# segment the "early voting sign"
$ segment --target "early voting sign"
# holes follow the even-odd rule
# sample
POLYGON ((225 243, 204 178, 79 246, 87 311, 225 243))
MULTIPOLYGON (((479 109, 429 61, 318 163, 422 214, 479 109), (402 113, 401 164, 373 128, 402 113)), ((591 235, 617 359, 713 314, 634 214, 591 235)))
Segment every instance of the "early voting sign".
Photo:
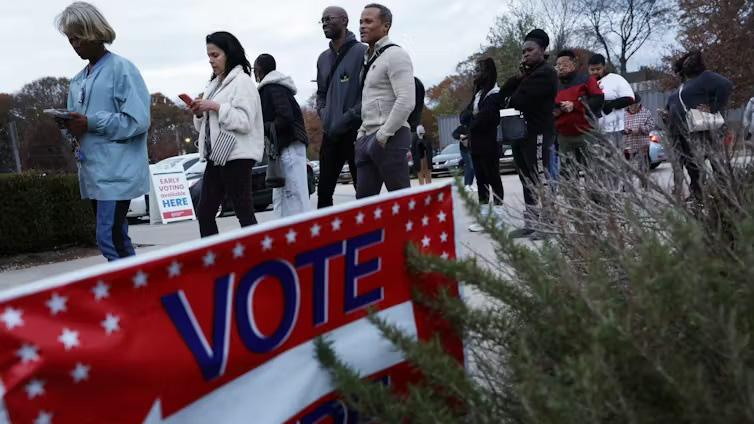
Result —
POLYGON ((314 357, 313 339, 320 335, 330 340, 339 356, 369 379, 399 389, 418 375, 366 319, 368 308, 375 308, 381 317, 401 327, 418 339, 427 340, 438 334, 449 352, 463 362, 462 345, 440 318, 412 301, 412 289, 418 288, 430 294, 444 287, 457 296, 457 283, 433 274, 409 275, 404 255, 408 242, 425 252, 445 258, 455 258, 454 215, 450 185, 435 185, 390 194, 243 229, 57 277, 0 293, 0 421, 14 424, 155 423, 207 424, 354 423, 358 416, 335 397, 329 377, 314 357))
POLYGON ((176 221, 196 219, 188 184, 185 176, 185 172, 181 164, 171 164, 161 165, 150 165, 150 193, 149 197, 150 207, 150 224, 161 223, 165 224, 176 221))

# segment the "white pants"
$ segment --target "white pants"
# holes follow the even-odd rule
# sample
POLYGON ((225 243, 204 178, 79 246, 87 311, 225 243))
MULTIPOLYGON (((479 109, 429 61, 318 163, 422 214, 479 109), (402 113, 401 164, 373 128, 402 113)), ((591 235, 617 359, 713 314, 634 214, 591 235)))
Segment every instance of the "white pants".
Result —
POLYGON ((294 142, 289 146, 284 148, 280 155, 282 167, 285 179, 285 186, 280 188, 273 188, 273 202, 274 210, 279 217, 285 217, 308 211, 311 209, 309 197, 307 177, 307 169, 306 146, 300 142, 294 142))

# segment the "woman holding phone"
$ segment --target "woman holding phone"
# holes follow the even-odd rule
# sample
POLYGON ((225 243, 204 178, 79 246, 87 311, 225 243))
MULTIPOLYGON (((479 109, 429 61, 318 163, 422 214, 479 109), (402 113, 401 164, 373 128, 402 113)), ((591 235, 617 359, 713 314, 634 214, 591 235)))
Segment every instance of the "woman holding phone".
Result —
POLYGON ((194 124, 199 133, 199 153, 202 161, 207 161, 198 209, 198 216, 201 238, 219 233, 215 216, 227 192, 242 227, 253 225, 257 222, 254 214, 252 194, 252 169, 255 163, 262 159, 264 150, 263 125, 260 98, 251 76, 251 66, 238 39, 228 32, 216 32, 206 37, 207 54, 213 72, 203 98, 193 100, 190 105, 194 118, 194 124))

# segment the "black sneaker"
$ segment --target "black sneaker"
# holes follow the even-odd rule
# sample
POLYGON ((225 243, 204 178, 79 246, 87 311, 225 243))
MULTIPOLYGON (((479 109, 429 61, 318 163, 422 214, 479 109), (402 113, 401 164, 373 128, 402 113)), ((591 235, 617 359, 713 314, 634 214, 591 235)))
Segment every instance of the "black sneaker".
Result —
POLYGON ((529 228, 522 228, 514 230, 509 234, 513 239, 529 237, 531 235, 536 232, 533 229, 529 228))

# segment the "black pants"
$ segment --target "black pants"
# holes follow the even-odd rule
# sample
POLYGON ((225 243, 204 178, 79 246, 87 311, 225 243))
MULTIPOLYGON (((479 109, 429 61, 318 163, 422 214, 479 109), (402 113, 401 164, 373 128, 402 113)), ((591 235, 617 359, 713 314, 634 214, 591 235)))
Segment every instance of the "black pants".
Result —
POLYGON ((325 208, 333 205, 333 195, 339 176, 344 165, 348 163, 350 173, 355 187, 357 180, 357 169, 355 163, 354 155, 355 149, 354 145, 356 136, 356 132, 351 132, 346 135, 335 137, 324 135, 320 152, 320 173, 317 192, 318 198, 318 208, 325 208))
POLYGON ((493 195, 493 204, 498 205, 503 205, 504 190, 502 181, 499 170, 499 160, 498 155, 494 153, 486 154, 476 154, 472 152, 471 156, 473 164, 473 169, 477 179, 479 204, 487 204, 489 201, 489 193, 491 188, 493 195))
POLYGON ((216 166, 213 162, 208 161, 203 178, 198 210, 198 217, 201 237, 206 237, 219 233, 215 216, 227 193, 233 203, 233 207, 242 228, 257 223, 254 212, 252 186, 252 171, 255 161, 250 159, 239 159, 227 162, 224 166, 216 166))
MULTIPOLYGON (((712 153, 720 150, 719 146, 720 140, 714 138, 710 132, 700 132, 691 134, 689 137, 677 136, 674 139, 674 147, 679 157, 679 161, 682 167, 688 172, 690 180, 689 188, 692 196, 698 199, 702 197, 700 164, 697 159, 703 159, 708 152, 712 153)), ((680 184, 683 179, 683 169, 680 169, 678 173, 674 171, 674 177, 676 188, 680 188, 680 184)), ((713 172, 721 174, 716 160, 711 161, 713 172)))
POLYGON ((526 218, 533 218, 533 212, 530 207, 537 205, 539 200, 536 191, 537 185, 542 184, 547 185, 550 156, 549 152, 553 142, 554 136, 543 134, 533 134, 524 139, 516 141, 512 143, 512 148, 514 160, 523 189, 524 198, 526 206, 526 218))

